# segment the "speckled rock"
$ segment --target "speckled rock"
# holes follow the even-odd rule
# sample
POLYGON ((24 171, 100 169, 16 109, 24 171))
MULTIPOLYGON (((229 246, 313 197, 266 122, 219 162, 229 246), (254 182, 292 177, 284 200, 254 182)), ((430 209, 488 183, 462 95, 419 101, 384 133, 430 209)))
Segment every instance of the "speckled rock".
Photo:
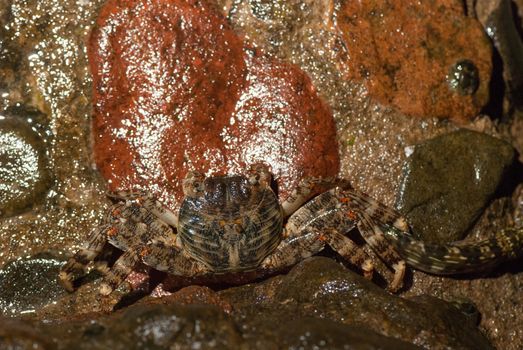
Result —
POLYGON ((43 255, 30 258, 14 261, 5 265, 0 271, 0 314, 4 316, 29 314, 45 306, 54 302, 67 293, 56 282, 56 276, 63 262, 49 255, 43 255))
POLYGON ((487 102, 489 97, 489 84, 492 64, 490 45, 477 20, 465 16, 463 3, 459 1, 431 2, 382 0, 369 2, 342 1, 338 22, 343 34, 346 50, 347 78, 363 81, 372 96, 381 102, 399 109, 404 113, 419 117, 431 116, 450 119, 462 123, 473 118, 487 102), (468 60, 477 74, 466 73, 456 68, 462 60, 468 60))
POLYGON ((100 177, 91 167, 90 150, 91 139, 88 129, 91 112, 89 90, 90 85, 84 44, 101 0, 86 1, 66 0, 44 0, 35 2, 23 0, 0 1, 0 15, 2 26, 0 33, 1 50, 0 57, 0 116, 12 111, 13 106, 22 106, 23 113, 14 112, 18 117, 35 119, 33 115, 25 113, 38 110, 43 117, 40 124, 44 130, 52 135, 46 145, 49 170, 52 175, 52 184, 32 210, 0 220, 0 266, 21 257, 34 256, 42 252, 65 250, 79 244, 99 218, 99 211, 106 207, 105 190, 101 185, 100 177))
POLYGON ((332 176, 337 174, 339 165, 334 124, 330 110, 317 95, 308 77, 297 67, 263 55, 259 50, 249 49, 220 15, 204 3, 191 1, 156 0, 142 7, 143 1, 107 2, 100 15, 97 28, 92 35, 89 49, 93 74, 95 114, 93 125, 95 143, 94 149, 97 165, 112 189, 143 188, 158 196, 161 201, 173 209, 177 208, 182 197, 181 182, 189 169, 208 173, 240 173, 254 162, 264 162, 270 166, 283 199, 303 176, 332 176), (157 17, 163 18, 158 25, 157 17))
POLYGON ((31 112, 26 113, 20 111, 23 115, 14 115, 10 113, 0 116, 0 217, 5 217, 21 213, 30 209, 35 204, 43 202, 43 198, 52 183, 48 153, 46 142, 35 130, 27 120, 31 120, 31 112))
POLYGON ((406 216, 413 231, 416 235, 428 241, 444 243, 462 239, 466 231, 478 217, 493 195, 514 158, 514 150, 510 144, 487 135, 467 130, 461 130, 456 132, 440 136, 416 146, 404 169, 404 176, 397 203, 398 209, 406 216))

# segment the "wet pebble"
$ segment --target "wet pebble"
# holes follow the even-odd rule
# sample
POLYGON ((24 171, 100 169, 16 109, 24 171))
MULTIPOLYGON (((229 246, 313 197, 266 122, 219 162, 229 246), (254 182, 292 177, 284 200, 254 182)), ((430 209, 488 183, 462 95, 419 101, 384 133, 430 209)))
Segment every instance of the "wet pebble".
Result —
POLYGON ((17 116, 5 115, 0 115, 0 216, 5 217, 21 213, 41 201, 52 183, 45 141, 26 120, 22 119, 28 115, 17 116))
POLYGON ((58 271, 63 262, 49 255, 40 255, 31 258, 16 260, 5 265, 0 271, 0 313, 4 315, 21 315, 31 313, 38 309, 55 301, 66 293, 62 287, 58 285, 57 280, 58 271))
POLYGON ((514 159, 514 149, 510 144, 482 133, 465 130, 461 130, 437 137, 415 147, 414 151, 406 163, 397 205, 398 209, 407 217, 414 234, 428 241, 443 243, 462 239, 465 232, 479 216, 494 194, 514 159))
POLYGON ((462 95, 472 95, 477 89, 479 85, 479 73, 473 62, 469 60, 461 60, 452 66, 447 76, 447 80, 449 87, 457 92, 462 95))

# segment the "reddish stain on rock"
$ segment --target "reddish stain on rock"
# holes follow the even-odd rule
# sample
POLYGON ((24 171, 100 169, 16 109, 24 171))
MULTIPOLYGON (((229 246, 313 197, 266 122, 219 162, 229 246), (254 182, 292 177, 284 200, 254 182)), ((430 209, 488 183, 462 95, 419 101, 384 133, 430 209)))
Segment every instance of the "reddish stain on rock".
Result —
POLYGON ((438 1, 408 1, 379 0, 377 1, 343 1, 337 17, 347 51, 345 59, 348 78, 364 81, 371 95, 382 103, 394 106, 406 114, 419 117, 431 117, 448 118, 461 124, 474 117, 487 102, 492 64, 491 59, 491 46, 478 21, 465 15, 463 11, 463 2, 454 0, 438 1), (479 86, 473 94, 463 95, 450 88, 447 78, 452 66, 463 60, 470 60, 479 70, 479 86))
POLYGON ((332 176, 337 174, 339 166, 334 122, 329 108, 317 95, 308 76, 295 66, 278 61, 246 46, 221 15, 204 2, 191 0, 137 0, 125 1, 109 0, 103 8, 90 40, 89 53, 94 86, 94 119, 93 124, 95 161, 112 190, 143 188, 158 196, 164 204, 176 210, 181 198, 181 183, 188 170, 198 170, 207 174, 240 173, 251 163, 262 161, 270 166, 277 182, 280 195, 284 198, 303 176, 332 176))

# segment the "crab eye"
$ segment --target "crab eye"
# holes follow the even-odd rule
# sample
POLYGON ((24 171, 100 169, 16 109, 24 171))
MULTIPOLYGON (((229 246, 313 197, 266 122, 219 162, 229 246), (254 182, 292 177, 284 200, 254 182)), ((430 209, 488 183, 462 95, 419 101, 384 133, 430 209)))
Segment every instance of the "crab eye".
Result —
POLYGON ((204 191, 204 179, 203 175, 195 171, 193 171, 188 173, 186 177, 183 181, 182 185, 185 196, 193 196, 198 194, 204 191))
POLYGON ((254 173, 256 174, 251 174, 248 179, 249 183, 249 184, 253 185, 257 185, 259 184, 260 176, 258 173, 254 173))
POLYGON ((251 185, 269 184, 270 182, 271 175, 268 168, 264 164, 258 163, 251 165, 250 169, 248 173, 248 180, 251 185))
POLYGON ((202 183, 199 181, 194 181, 192 184, 193 189, 196 191, 200 192, 202 189, 202 183))

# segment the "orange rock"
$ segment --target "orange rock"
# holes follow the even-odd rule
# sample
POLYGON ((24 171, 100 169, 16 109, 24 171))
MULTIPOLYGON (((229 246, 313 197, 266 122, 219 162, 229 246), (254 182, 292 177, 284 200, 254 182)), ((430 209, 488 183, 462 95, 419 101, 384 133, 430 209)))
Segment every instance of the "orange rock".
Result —
POLYGON ((95 161, 111 190, 140 188, 150 191, 173 210, 177 209, 182 196, 181 183, 187 171, 194 169, 209 174, 242 172, 250 163, 262 161, 270 166, 278 184, 279 192, 284 198, 303 176, 332 176, 337 174, 339 166, 334 122, 329 108, 317 95, 308 76, 295 66, 277 61, 245 46, 243 42, 230 28, 225 19, 204 2, 192 0, 137 0, 125 1, 109 0, 102 10, 89 44, 89 52, 94 88, 94 113, 93 128, 95 161))
MULTIPOLYGON (((338 22, 347 50, 345 60, 347 78, 364 81, 370 95, 385 105, 391 105, 406 114, 418 117, 429 117, 448 118, 459 123, 463 123, 477 115, 480 110, 488 101, 488 90, 492 65, 491 58, 491 46, 478 21, 463 15, 463 2, 454 0, 440 1, 406 1, 379 0, 375 1, 343 1, 338 16, 338 22), (479 77, 479 86, 475 89, 456 89, 453 67, 464 60, 470 61, 477 69, 479 77)), ((465 76, 464 84, 470 83, 465 76)))

